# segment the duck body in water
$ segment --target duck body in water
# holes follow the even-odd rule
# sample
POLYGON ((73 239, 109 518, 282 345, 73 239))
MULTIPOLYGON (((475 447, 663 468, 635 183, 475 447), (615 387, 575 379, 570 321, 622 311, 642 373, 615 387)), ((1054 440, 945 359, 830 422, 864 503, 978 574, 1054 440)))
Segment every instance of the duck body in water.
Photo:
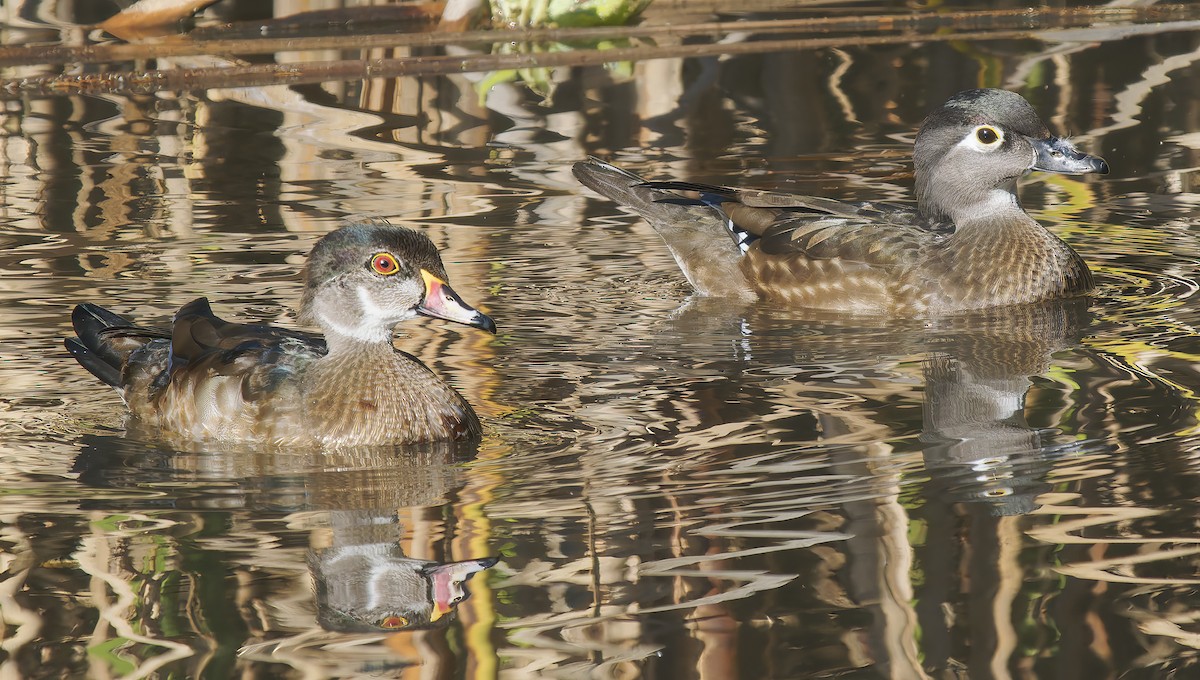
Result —
POLYGON ((916 205, 842 202, 834 199, 670 181, 649 181, 595 158, 575 164, 573 173, 585 186, 640 213, 664 239, 688 280, 701 295, 767 300, 781 306, 889 316, 931 316, 996 306, 1027 303, 1086 294, 1095 286, 1087 265, 1072 248, 1028 215, 1018 201, 1016 180, 1033 170, 1063 174, 1108 173, 1105 160, 1082 153, 1068 141, 1052 135, 1030 104, 1018 94, 993 88, 959 92, 926 118, 917 135, 914 152, 916 205))
POLYGON ((265 325, 228 323, 214 315, 205 297, 182 306, 169 329, 146 328, 94 304, 77 305, 71 318, 78 337, 66 339, 66 347, 85 368, 118 391, 134 417, 167 436, 199 441, 247 441, 283 445, 373 445, 473 439, 480 437, 480 420, 462 396, 413 356, 398 350, 391 344, 394 326, 418 315, 437 317, 496 332, 493 320, 465 304, 446 282, 447 276, 435 245, 420 232, 384 224, 349 225, 324 236, 314 247, 307 265, 301 318, 321 328, 321 335, 265 325))

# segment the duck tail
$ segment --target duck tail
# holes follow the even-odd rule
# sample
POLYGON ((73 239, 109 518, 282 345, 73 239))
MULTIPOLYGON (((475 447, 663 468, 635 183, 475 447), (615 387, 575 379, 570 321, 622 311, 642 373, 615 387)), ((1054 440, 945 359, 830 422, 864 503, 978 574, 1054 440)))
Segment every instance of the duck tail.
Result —
POLYGON ((644 178, 594 157, 590 157, 585 161, 577 162, 573 167, 573 174, 584 185, 609 199, 632 208, 640 214, 645 214, 661 211, 658 200, 664 197, 663 193, 646 187, 644 178))
POLYGON ((728 234, 732 239, 742 254, 747 252, 750 245, 760 237, 739 225, 726 209, 726 204, 740 205, 734 191, 724 187, 677 181, 657 181, 644 183, 647 188, 673 192, 684 192, 684 195, 678 195, 672 198, 659 201, 683 205, 705 205, 721 217, 728 234))
POLYGON ((735 240, 731 239, 722 216, 701 201, 683 200, 677 195, 648 183, 640 177, 594 157, 573 165, 573 174, 585 186, 617 203, 627 206, 645 218, 666 243, 685 276, 699 294, 706 296, 752 298, 754 294, 739 264, 742 251, 735 240))
POLYGON ((160 331, 137 327, 127 319, 94 304, 85 303, 75 306, 72 315, 72 322, 77 338, 65 338, 65 347, 81 365, 107 385, 122 391, 122 372, 131 353, 155 338, 170 337, 160 331))

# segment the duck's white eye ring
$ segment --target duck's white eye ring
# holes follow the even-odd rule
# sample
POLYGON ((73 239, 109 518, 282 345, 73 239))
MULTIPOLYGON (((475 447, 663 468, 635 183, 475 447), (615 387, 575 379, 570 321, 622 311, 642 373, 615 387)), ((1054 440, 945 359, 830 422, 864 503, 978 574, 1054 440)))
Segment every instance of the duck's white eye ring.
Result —
POLYGON ((997 144, 1003 141, 1003 133, 992 126, 982 125, 975 128, 974 133, 975 139, 981 144, 989 147, 997 144))

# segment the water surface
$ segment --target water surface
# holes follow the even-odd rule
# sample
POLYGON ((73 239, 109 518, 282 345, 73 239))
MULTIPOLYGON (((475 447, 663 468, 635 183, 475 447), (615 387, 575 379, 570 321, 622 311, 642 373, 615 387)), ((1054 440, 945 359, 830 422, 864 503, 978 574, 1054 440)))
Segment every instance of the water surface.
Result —
MULTIPOLYGON (((409 77, 248 88, 16 96, 0 104, 0 494, 0 667, 11 677, 242 677, 1155 678, 1198 674, 1198 374, 1196 240, 1200 174, 1200 32, 1189 25, 1124 38, 923 40, 629 62, 529 72, 409 77), (958 89, 1002 86, 1024 93, 1054 127, 1110 162, 1107 178, 1031 176, 1021 188, 1025 207, 1089 261, 1099 286, 1093 298, 930 321, 848 318, 694 298, 663 244, 645 223, 575 184, 569 165, 591 153, 644 174, 871 200, 908 196, 912 135, 925 114, 958 89), (372 217, 422 229, 440 246, 456 291, 498 320, 498 336, 430 320, 405 324, 397 342, 455 384, 484 417, 486 434, 479 447, 321 452, 171 444, 125 420, 119 397, 82 370, 62 349, 73 304, 91 300, 147 323, 165 323, 179 305, 204 294, 223 317, 295 326, 304 256, 319 236, 349 219, 372 217), (348 556, 367 556, 403 575, 386 596, 407 613, 394 630, 351 630, 343 613, 362 574, 348 556), (412 577, 430 564, 499 557, 460 586, 412 577)), ((24 2, 6 14, 4 45, 80 40, 89 21, 49 2, 24 2)), ((60 75, 73 67, 51 64, 0 69, 5 79, 60 75)), ((279 63, 356 56, 358 51, 278 53, 279 63)), ((672 5, 647 14, 648 23, 709 16, 672 5)), ((910 11, 884 3, 825 8, 832 14, 910 11)), ((237 6, 200 17, 201 26, 254 17, 237 6)), ((157 60, 157 68, 201 66, 198 56, 157 60)), ((120 62, 82 68, 146 68, 120 62)))

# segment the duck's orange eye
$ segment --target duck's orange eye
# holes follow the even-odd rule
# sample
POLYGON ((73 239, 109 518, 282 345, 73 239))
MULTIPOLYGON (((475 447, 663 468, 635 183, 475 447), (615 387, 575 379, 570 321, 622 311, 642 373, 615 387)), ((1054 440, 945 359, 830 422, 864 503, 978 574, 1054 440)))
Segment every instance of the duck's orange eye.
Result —
POLYGON ((396 629, 404 627, 408 625, 408 621, 405 617, 399 616, 389 616, 384 618, 379 622, 378 627, 386 629, 396 629))
POLYGON ((393 275, 399 271, 399 266, 397 261, 393 255, 386 253, 379 253, 373 256, 371 262, 371 267, 376 273, 387 276, 393 275))

